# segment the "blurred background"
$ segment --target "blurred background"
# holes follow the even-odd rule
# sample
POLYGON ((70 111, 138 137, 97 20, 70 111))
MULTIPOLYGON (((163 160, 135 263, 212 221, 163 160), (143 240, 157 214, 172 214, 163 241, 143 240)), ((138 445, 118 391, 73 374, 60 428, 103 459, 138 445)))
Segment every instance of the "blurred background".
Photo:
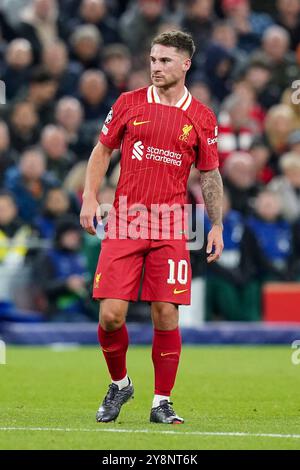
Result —
MULTIPOLYGON (((214 110, 218 118, 220 166, 225 185, 224 208, 224 254, 215 265, 207 267, 204 251, 191 252, 193 269, 192 306, 182 308, 181 325, 194 331, 225 322, 242 322, 246 337, 254 321, 263 325, 300 322, 300 90, 300 32, 300 0, 143 0, 129 1, 107 0, 0 0, 0 78, 6 86, 6 104, 0 104, 0 330, 14 341, 31 341, 34 324, 42 325, 47 339, 50 331, 60 331, 62 335, 77 331, 77 342, 82 339, 83 326, 76 330, 76 322, 90 324, 93 334, 98 316, 98 303, 91 300, 91 291, 101 240, 84 233, 78 224, 86 165, 108 111, 120 93, 149 85, 149 47, 154 34, 179 28, 192 34, 197 48, 187 80, 188 88, 194 96, 214 110)), ((99 194, 100 202, 112 204, 119 173, 120 152, 114 152, 109 170, 99 194)), ((149 322, 149 305, 137 303, 130 306, 128 321, 137 326, 149 322)), ((192 169, 188 189, 189 201, 195 205, 203 203, 198 172, 192 169)), ((209 231, 209 220, 205 221, 205 232, 209 231)))

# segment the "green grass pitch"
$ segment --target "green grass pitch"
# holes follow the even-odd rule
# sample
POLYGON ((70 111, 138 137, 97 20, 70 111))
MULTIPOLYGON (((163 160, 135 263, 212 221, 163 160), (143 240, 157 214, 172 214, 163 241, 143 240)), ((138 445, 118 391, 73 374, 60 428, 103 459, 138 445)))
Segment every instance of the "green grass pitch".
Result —
POLYGON ((300 367, 291 363, 291 347, 194 347, 184 346, 177 383, 172 397, 175 410, 187 420, 184 425, 170 426, 152 424, 148 422, 153 390, 153 374, 150 348, 131 346, 128 355, 128 369, 135 385, 135 399, 123 407, 117 423, 95 424, 95 412, 106 391, 109 380, 103 358, 97 348, 88 347, 71 350, 56 351, 50 348, 17 347, 7 346, 7 365, 0 365, 0 449, 146 449, 179 449, 300 449, 300 367))

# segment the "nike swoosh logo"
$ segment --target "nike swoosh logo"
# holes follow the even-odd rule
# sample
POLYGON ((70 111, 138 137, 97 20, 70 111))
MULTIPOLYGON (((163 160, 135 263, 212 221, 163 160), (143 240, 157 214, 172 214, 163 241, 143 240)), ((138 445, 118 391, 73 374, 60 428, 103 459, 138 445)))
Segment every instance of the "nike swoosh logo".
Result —
POLYGON ((162 357, 170 355, 178 355, 178 353, 176 352, 172 352, 168 353, 161 353, 161 355, 162 357))
POLYGON ((136 126, 151 122, 150 120, 148 121, 143 121, 139 122, 135 120, 133 123, 134 126, 136 126))
POLYGON ((178 290, 175 288, 173 292, 175 295, 178 294, 180 294, 188 291, 189 289, 182 290, 178 290))

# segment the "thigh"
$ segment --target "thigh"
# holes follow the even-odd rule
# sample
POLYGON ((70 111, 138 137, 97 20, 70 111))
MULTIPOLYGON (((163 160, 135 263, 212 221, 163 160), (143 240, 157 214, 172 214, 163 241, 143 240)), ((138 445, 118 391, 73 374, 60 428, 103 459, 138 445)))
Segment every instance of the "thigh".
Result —
POLYGON ((102 243, 101 250, 94 279, 93 294, 93 298, 98 299, 119 299, 129 301, 137 301, 140 283, 142 274, 145 252, 147 250, 149 243, 147 240, 133 240, 105 239, 102 243))
POLYGON ((150 302, 166 302, 179 305, 181 304, 190 305, 191 275, 191 269, 189 251, 187 250, 185 240, 162 240, 160 241, 151 241, 151 247, 146 257, 145 262, 144 276, 141 299, 150 302))

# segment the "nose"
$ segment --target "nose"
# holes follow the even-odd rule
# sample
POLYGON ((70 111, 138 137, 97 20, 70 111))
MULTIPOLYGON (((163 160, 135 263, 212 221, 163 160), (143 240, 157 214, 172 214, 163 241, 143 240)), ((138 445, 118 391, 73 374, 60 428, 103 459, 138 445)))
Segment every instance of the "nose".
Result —
POLYGON ((159 72, 161 71, 161 67, 159 62, 157 60, 156 62, 152 62, 152 71, 155 72, 159 72))

